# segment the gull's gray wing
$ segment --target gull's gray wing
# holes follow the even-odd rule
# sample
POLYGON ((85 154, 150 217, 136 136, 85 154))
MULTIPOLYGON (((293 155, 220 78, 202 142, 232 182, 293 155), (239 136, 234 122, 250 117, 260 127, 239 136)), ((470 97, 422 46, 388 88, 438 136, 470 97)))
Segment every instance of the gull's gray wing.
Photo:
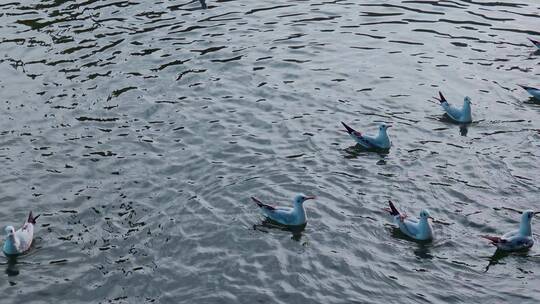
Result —
POLYGON ((445 102, 441 104, 444 110, 445 110, 449 117, 453 119, 458 121, 460 120, 463 113, 462 109, 459 109, 449 104, 447 103, 449 102, 445 102))

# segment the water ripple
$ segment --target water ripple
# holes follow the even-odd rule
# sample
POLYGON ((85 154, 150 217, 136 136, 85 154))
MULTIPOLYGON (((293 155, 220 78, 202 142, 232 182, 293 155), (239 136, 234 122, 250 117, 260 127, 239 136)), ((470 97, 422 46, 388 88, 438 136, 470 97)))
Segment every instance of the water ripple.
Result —
POLYGON ((4 301, 37 303, 50 296, 63 302, 159 303, 253 303, 379 303, 383 302, 476 303, 487 297, 496 302, 537 303, 540 297, 536 267, 538 248, 524 255, 496 256, 492 247, 477 238, 480 233, 500 233, 516 226, 520 210, 534 208, 540 189, 537 184, 540 107, 515 84, 530 84, 538 74, 537 53, 526 37, 540 36, 536 1, 387 1, 383 3, 344 1, 209 1, 205 10, 198 1, 86 1, 11 2, 2 4, 0 82, 1 93, 0 161, 3 165, 0 218, 4 224, 14 224, 31 209, 42 214, 33 251, 17 260, 3 260, 6 278, 0 285, 4 301), (249 197, 255 195, 272 202, 288 205, 297 191, 317 195, 317 200, 306 205, 309 223, 301 233, 259 226, 263 221, 249 197), (390 198, 411 215, 428 206, 435 217, 438 237, 432 244, 415 244, 393 229, 383 209, 390 198), (369 134, 382 122, 391 123, 392 150, 381 154, 361 151, 341 129, 339 121, 348 121, 369 134), (428 100, 440 90, 458 104, 466 94, 473 99, 475 122, 465 130, 443 118, 439 103, 428 100))

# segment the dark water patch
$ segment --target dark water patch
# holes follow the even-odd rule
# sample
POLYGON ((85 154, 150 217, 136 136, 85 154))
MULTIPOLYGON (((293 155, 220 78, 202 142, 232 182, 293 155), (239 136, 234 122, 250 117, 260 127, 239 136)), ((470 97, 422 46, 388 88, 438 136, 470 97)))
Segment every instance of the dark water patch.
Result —
POLYGON ((270 7, 266 7, 262 8, 254 9, 251 10, 246 12, 245 14, 248 15, 253 14, 264 11, 279 9, 284 8, 295 6, 297 6, 293 4, 289 4, 291 5, 279 5, 270 7))
POLYGON ((405 41, 395 40, 389 40, 389 42, 402 44, 417 45, 424 45, 424 43, 418 42, 405 41))
POLYGON ((300 19, 292 21, 293 22, 295 23, 300 22, 309 22, 326 21, 333 20, 337 18, 339 18, 342 16, 331 16, 327 17, 316 17, 312 18, 300 19))
POLYGON ((394 24, 408 24, 407 22, 403 21, 381 21, 379 22, 362 23, 359 25, 363 26, 374 25, 394 24))
POLYGON ((240 60, 243 56, 244 55, 241 55, 237 56, 225 59, 215 59, 211 60, 211 62, 215 62, 224 63, 234 61, 240 60))
POLYGON ((177 81, 182 79, 185 75, 192 73, 202 73, 206 72, 206 69, 199 69, 195 70, 190 70, 184 71, 178 75, 176 79, 177 81))
POLYGON ((378 7, 395 8, 407 11, 410 11, 420 13, 438 15, 444 15, 444 13, 443 12, 431 11, 427 11, 410 7, 403 6, 399 5, 395 5, 386 3, 384 4, 361 4, 361 6, 374 7, 378 7))
POLYGON ((201 56, 202 55, 206 55, 204 54, 215 52, 220 50, 223 49, 227 48, 227 46, 219 46, 215 47, 211 47, 206 49, 200 50, 189 50, 192 52, 199 52, 201 56))
POLYGON ((398 16, 403 15, 403 13, 388 13, 370 12, 362 12, 361 11, 360 16, 375 17, 381 17, 398 16))
POLYGON ((76 118, 79 121, 88 121, 105 122, 111 122, 116 121, 119 119, 117 118, 97 118, 81 116, 76 118))
POLYGON ((107 100, 109 101, 110 100, 113 98, 114 98, 118 97, 124 93, 129 91, 132 90, 137 89, 137 87, 131 86, 123 88, 122 89, 114 90, 111 94, 107 100))

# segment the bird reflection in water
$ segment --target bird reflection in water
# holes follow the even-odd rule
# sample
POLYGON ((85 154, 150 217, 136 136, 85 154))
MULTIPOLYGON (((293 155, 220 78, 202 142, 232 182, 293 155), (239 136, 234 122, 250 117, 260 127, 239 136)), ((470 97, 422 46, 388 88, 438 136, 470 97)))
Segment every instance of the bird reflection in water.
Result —
POLYGON ((460 132, 460 135, 463 136, 467 136, 468 130, 468 125, 464 124, 462 124, 462 126, 461 124, 459 128, 460 132))
POLYGON ((361 156, 365 156, 369 153, 373 153, 373 152, 378 154, 380 158, 376 163, 378 165, 385 165, 386 163, 386 159, 388 155, 390 150, 388 149, 367 149, 358 144, 348 147, 343 150, 345 153, 344 157, 347 159, 355 159, 361 156))
POLYGON ((5 271, 8 276, 17 276, 19 273, 19 269, 17 265, 17 257, 15 256, 8 256, 7 258, 7 262, 6 264, 7 266, 5 271))
POLYGON ((254 224, 252 229, 267 233, 269 233, 268 229, 275 229, 292 233, 291 239, 298 242, 300 241, 302 237, 302 233, 304 230, 306 226, 306 224, 295 226, 290 226, 282 225, 278 223, 267 218, 260 223, 262 224, 254 224))
POLYGON ((488 257, 489 261, 487 266, 485 268, 484 272, 488 271, 490 267, 498 264, 502 264, 505 265, 501 261, 505 258, 511 255, 513 256, 522 257, 528 257, 528 250, 525 250, 510 252, 498 249, 497 249, 492 256, 488 257))

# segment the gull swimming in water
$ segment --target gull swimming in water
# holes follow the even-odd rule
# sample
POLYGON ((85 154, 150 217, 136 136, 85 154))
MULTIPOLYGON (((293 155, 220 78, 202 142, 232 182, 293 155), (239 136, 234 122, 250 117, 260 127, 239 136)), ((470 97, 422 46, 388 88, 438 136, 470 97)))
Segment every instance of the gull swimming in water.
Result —
POLYGON ((346 129, 350 136, 359 144, 363 147, 369 149, 389 149, 391 146, 391 142, 387 133, 387 129, 392 127, 382 123, 379 127, 379 131, 378 135, 374 137, 362 135, 361 133, 353 129, 343 122, 341 122, 346 129))
POLYGON ((16 231, 13 226, 7 226, 5 230, 7 238, 6 239, 3 246, 3 251, 7 256, 17 255, 21 254, 27 251, 30 247, 32 243, 33 239, 34 226, 39 215, 35 217, 33 216, 32 212, 30 212, 26 221, 22 227, 16 231))
POLYGON ((533 246, 534 242, 532 235, 531 221, 534 215, 540 213, 540 212, 534 212, 531 210, 527 210, 522 213, 520 225, 518 230, 512 231, 507 233, 500 237, 496 236, 482 235, 482 237, 491 241, 491 244, 495 246, 499 249, 505 251, 515 251, 527 249, 531 248, 533 246))
POLYGON ((528 38, 539 50, 540 48, 540 41, 529 38, 528 38))
POLYGON ((394 222, 404 234, 416 240, 424 241, 428 241, 433 239, 433 233, 431 225, 428 220, 433 218, 430 215, 428 210, 424 209, 420 212, 420 220, 412 219, 408 218, 406 214, 401 214, 390 200, 389 202, 390 208, 385 209, 394 217, 394 222))
POLYGON ((448 116, 454 121, 460 123, 468 123, 472 122, 471 105, 471 100, 467 95, 464 99, 463 108, 459 109, 449 104, 446 99, 440 91, 439 93, 440 98, 434 97, 438 100, 448 116))
POLYGON ((521 87, 525 90, 531 95, 535 98, 539 100, 540 100, 540 89, 528 86, 518 85, 521 87))
POLYGON ((302 194, 298 194, 294 199, 293 203, 293 207, 275 207, 264 203, 255 197, 251 197, 254 202, 260 207, 263 214, 269 219, 278 223, 282 225, 291 226, 296 226, 305 225, 307 221, 306 217, 306 213, 303 204, 306 200, 315 199, 315 196, 309 196, 302 194))

